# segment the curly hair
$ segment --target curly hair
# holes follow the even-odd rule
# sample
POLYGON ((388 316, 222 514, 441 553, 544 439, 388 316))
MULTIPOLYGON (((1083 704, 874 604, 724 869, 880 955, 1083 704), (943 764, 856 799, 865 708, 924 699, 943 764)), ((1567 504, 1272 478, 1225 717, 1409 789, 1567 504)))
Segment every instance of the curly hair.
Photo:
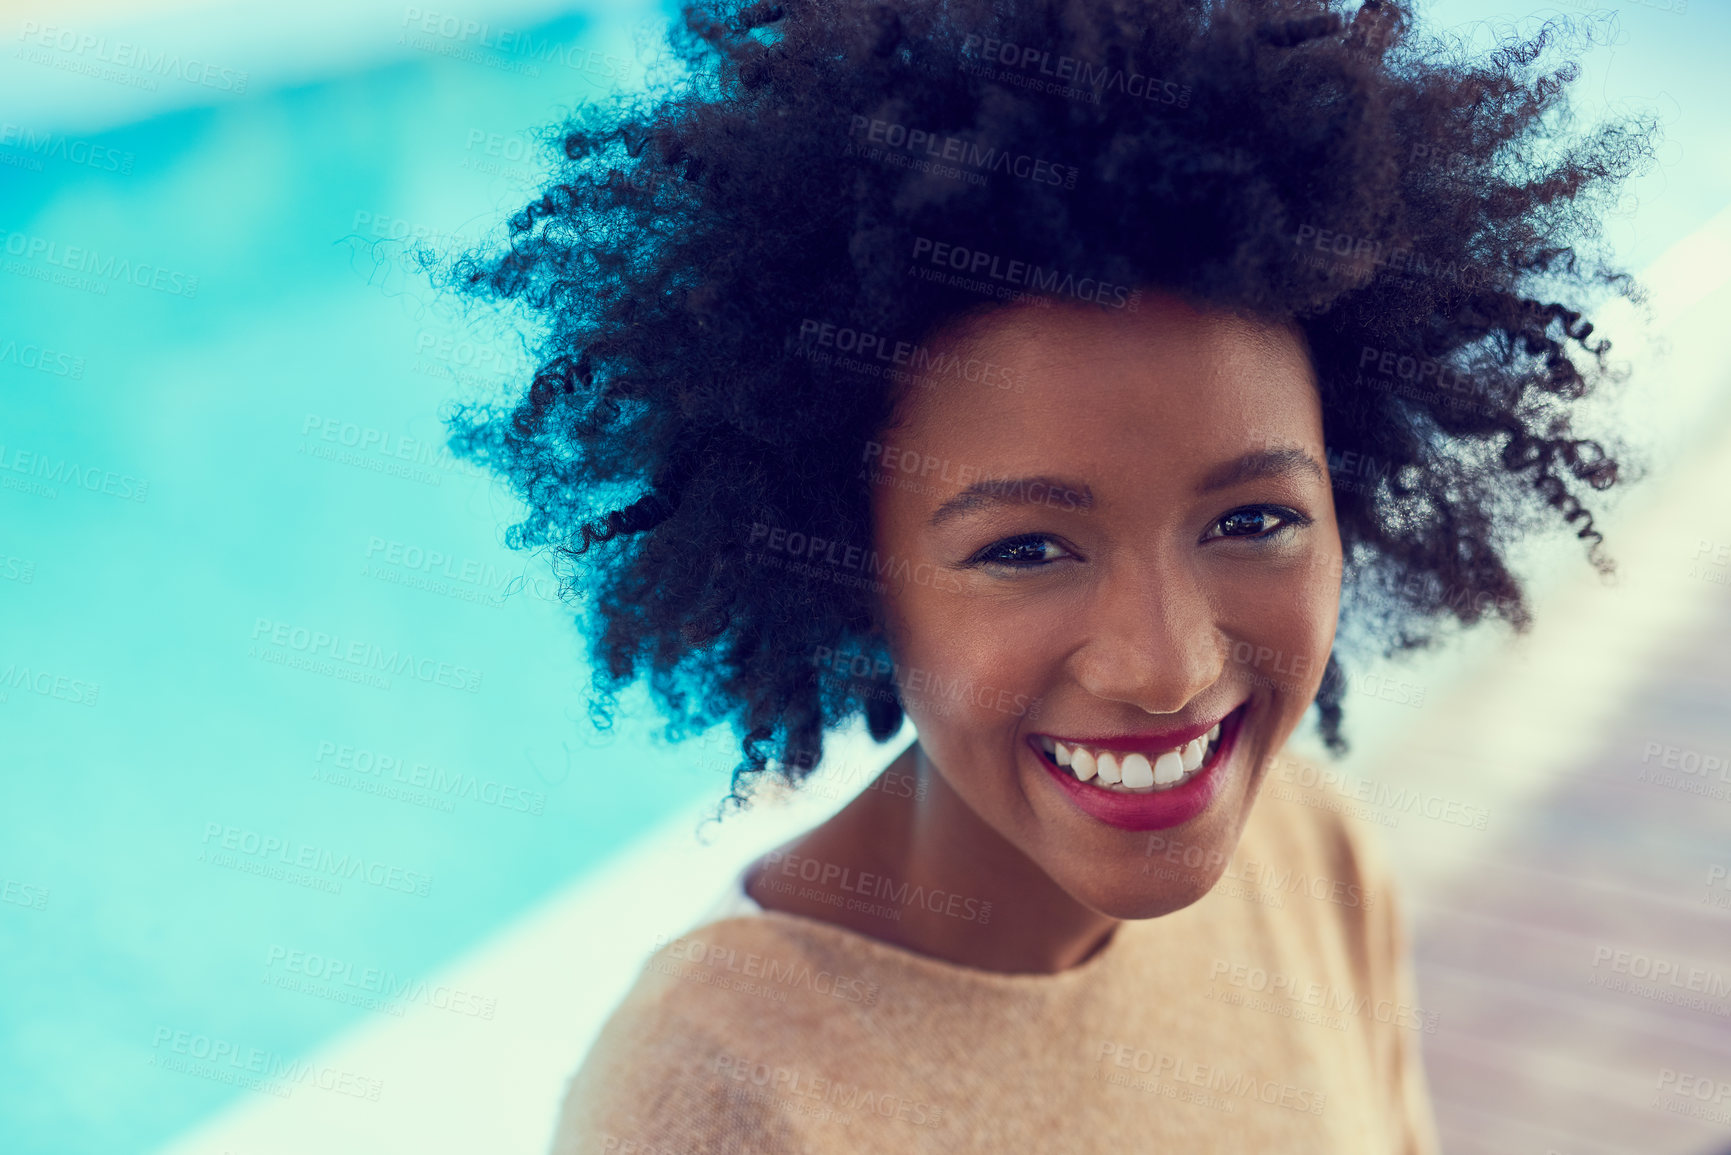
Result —
POLYGON ((1414 650, 1490 616, 1525 631, 1531 616, 1508 555, 1515 542, 1557 520, 1572 527, 1601 573, 1613 568, 1583 495, 1618 483, 1620 448, 1571 435, 1570 407, 1616 373, 1582 311, 1596 294, 1643 299, 1636 282, 1588 253, 1601 203, 1651 156, 1652 125, 1625 120, 1565 139, 1574 62, 1544 71, 1545 49, 1578 29, 1564 20, 1478 57, 1456 42, 1419 38, 1404 2, 1368 0, 1349 17, 1328 0, 895 0, 891 3, 688 1, 669 41, 682 73, 652 91, 581 109, 559 128, 560 158, 540 197, 510 217, 500 247, 465 254, 447 272, 464 294, 520 304, 540 328, 537 370, 525 393, 460 405, 447 416, 453 451, 506 477, 528 509, 506 537, 513 548, 553 547, 591 649, 596 723, 609 725, 617 691, 645 674, 672 737, 731 721, 743 754, 724 805, 744 805, 773 748, 781 776, 797 785, 821 756, 824 731, 863 715, 878 742, 899 731, 900 701, 862 681, 820 677, 814 653, 861 653, 885 670, 870 584, 827 565, 764 565, 751 548, 766 526, 871 559, 869 485, 861 463, 894 410, 899 364, 953 372, 921 345, 942 326, 1003 302, 1069 296, 1133 310, 1143 289, 1301 329, 1318 380, 1344 560, 1340 632, 1315 703, 1326 746, 1342 754, 1343 653, 1414 650))

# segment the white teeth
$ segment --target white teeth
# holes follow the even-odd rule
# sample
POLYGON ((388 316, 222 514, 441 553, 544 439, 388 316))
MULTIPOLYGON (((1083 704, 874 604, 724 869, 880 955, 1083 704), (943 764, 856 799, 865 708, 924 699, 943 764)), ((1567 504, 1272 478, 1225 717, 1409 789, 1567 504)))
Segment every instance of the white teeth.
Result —
POLYGON ((1132 753, 1124 759, 1121 771, 1122 783, 1125 787, 1133 789, 1143 789, 1155 785, 1156 779, 1153 767, 1145 755, 1138 753, 1132 753))
POLYGON ((1080 746, 1071 746, 1046 736, 1040 736, 1040 746, 1055 763, 1071 770, 1077 780, 1120 793, 1148 793, 1163 789, 1185 780, 1204 765, 1216 752, 1222 725, 1216 724, 1206 736, 1196 738, 1177 749, 1162 753, 1152 759, 1142 752, 1093 751, 1080 746))
POLYGON ((1094 778, 1097 770, 1096 762, 1092 754, 1085 749, 1078 748, 1072 753, 1071 769, 1079 780, 1086 782, 1094 778))

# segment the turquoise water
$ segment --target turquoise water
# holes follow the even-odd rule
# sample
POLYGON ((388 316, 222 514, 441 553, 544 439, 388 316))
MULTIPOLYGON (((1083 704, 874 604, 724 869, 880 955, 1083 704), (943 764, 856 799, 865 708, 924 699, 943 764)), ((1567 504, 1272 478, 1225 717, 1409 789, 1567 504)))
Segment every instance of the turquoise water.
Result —
MULTIPOLYGON (((0 122, 0 667, 0 1152, 110 1155, 152 1149, 252 1091, 164 1070, 155 1062, 179 1033, 290 1062, 373 1012, 279 987, 291 952, 413 982, 477 945, 667 816, 723 789, 725 757, 674 756, 628 723, 610 740, 594 734, 580 705, 588 677, 571 620, 542 565, 499 544, 515 508, 499 489, 442 454, 441 405, 503 387, 522 360, 507 339, 437 295, 407 266, 404 239, 478 240, 527 197, 537 158, 525 134, 605 85, 607 69, 524 71, 408 50, 401 61, 72 138, 63 155, 20 147, 0 122), (655 775, 655 790, 616 786, 622 769, 655 775)), ((1668 15, 1623 3, 1628 34, 1591 77, 1598 98, 1634 91, 1668 116, 1667 167, 1642 185, 1643 215, 1623 228, 1627 259, 1638 265, 1730 200, 1716 56, 1729 17, 1721 10, 1668 15)), ((596 30, 574 17, 537 33, 584 46, 596 30)), ((1435 5, 1464 20, 1487 5, 1435 5)))
MULTIPOLYGON (((499 544, 514 508, 501 491, 444 455, 438 413, 446 398, 496 389, 511 345, 482 341, 408 269, 392 236, 480 236, 520 200, 536 156, 517 135, 580 94, 589 78, 521 73, 432 57, 81 137, 81 149, 1 149, 7 252, 0 301, 0 893, 0 1149, 12 1155, 144 1152, 250 1091, 154 1067, 179 1031, 290 1061, 372 1012, 274 986, 292 950, 413 981, 468 949, 674 811, 722 788, 718 755, 695 769, 628 727, 609 745, 592 730, 580 703, 587 676, 575 632, 543 566, 499 544), (660 788, 601 790, 603 765, 624 751, 660 788)), ((550 31, 581 42, 585 26, 570 20, 550 31)))

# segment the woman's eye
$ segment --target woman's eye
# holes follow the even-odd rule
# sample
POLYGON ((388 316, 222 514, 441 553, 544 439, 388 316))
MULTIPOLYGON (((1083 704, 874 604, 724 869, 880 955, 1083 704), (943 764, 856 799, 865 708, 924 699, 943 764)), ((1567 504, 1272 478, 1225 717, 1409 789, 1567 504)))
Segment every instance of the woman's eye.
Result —
POLYGON ((1006 565, 1015 568, 1034 568, 1050 563, 1064 552, 1051 538, 1041 535, 1025 535, 995 543, 975 555, 970 562, 1006 565))
POLYGON ((1294 511, 1277 507, 1249 507, 1230 512, 1219 519, 1204 538, 1223 537, 1257 540, 1270 539, 1293 527, 1308 524, 1308 519, 1294 511))

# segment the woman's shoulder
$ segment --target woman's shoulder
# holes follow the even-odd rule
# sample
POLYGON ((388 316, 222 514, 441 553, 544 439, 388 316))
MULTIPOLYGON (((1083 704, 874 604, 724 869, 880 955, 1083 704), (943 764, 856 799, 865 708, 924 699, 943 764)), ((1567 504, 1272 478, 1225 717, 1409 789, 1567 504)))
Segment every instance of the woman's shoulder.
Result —
POLYGON ((603 1151, 755 1151, 765 1153, 794 1150, 776 1113, 762 1109, 751 1097, 754 1055, 784 1035, 797 1034, 802 991, 812 995, 813 958, 799 934, 774 917, 757 914, 703 923, 678 937, 660 941, 627 994, 607 1020, 566 1089, 551 1155, 582 1155, 603 1151))

